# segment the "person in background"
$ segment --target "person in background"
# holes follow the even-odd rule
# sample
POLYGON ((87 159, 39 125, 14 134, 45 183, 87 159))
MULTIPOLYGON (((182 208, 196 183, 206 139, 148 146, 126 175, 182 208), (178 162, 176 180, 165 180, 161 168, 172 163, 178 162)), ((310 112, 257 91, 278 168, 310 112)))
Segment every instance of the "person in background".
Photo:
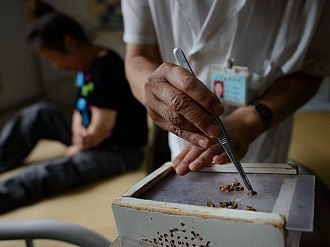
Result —
MULTIPOLYGON (((125 62, 126 74, 134 95, 147 109, 148 113, 157 125, 170 132, 169 141, 174 168, 179 175, 184 175, 191 171, 197 171, 213 163, 222 164, 230 161, 220 144, 215 140, 221 131, 210 114, 221 116, 233 146, 242 162, 261 163, 287 163, 292 127, 293 113, 315 95, 323 77, 330 75, 329 18, 330 2, 323 0, 291 0, 256 1, 234 0, 229 1, 211 0, 181 1, 169 0, 165 1, 149 0, 122 0, 122 7, 124 22, 124 40, 127 44, 125 62), (192 76, 188 71, 177 65, 172 50, 177 47, 182 48, 196 76, 192 76), (227 77, 224 98, 230 96, 234 101, 221 104, 220 99, 214 94, 213 81, 227 77), (226 63, 231 60, 235 63, 232 71, 227 69, 226 63), (244 71, 249 73, 245 80, 236 83, 244 71)), ((322 204, 329 208, 329 196, 322 204)), ((323 210, 322 217, 328 218, 329 213, 323 210)), ((329 230, 322 233, 327 237, 329 230)))
POLYGON ((65 112, 50 103, 38 103, 24 109, 20 112, 5 125, 0 134, 0 173, 18 167, 40 139, 57 140, 68 146, 65 156, 60 158, 29 165, 13 176, 0 181, 0 214, 21 206, 30 204, 44 197, 107 177, 137 168, 142 162, 144 154, 144 147, 147 141, 147 125, 146 110, 133 96, 125 76, 123 61, 116 53, 107 49, 93 45, 88 39, 83 29, 75 20, 57 11, 51 6, 40 1, 30 1, 28 10, 32 20, 27 31, 27 43, 32 46, 36 53, 50 61, 54 67, 77 72, 76 84, 77 90, 76 106, 71 117, 65 112))

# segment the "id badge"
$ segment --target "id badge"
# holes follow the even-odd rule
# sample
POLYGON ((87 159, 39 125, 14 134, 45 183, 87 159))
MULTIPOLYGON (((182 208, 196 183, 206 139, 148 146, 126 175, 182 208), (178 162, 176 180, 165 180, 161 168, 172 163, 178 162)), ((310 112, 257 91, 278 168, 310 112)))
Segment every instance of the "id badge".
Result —
POLYGON ((249 71, 247 67, 236 66, 232 66, 212 65, 210 75, 211 85, 211 89, 219 98, 223 102, 229 105, 238 106, 242 106, 247 105, 247 83, 249 76, 249 71))

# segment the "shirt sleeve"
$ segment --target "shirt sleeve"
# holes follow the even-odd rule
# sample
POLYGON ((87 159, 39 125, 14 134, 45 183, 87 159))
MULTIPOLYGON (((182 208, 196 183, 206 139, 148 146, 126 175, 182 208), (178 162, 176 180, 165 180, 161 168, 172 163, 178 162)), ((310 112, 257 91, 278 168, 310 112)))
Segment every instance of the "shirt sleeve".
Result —
POLYGON ((92 67, 92 77, 94 85, 94 89, 93 93, 89 98, 89 102, 96 107, 100 107, 112 109, 119 109, 127 97, 127 82, 124 73, 124 69, 123 61, 115 54, 111 53, 95 62, 92 67))
POLYGON ((124 33, 123 38, 126 43, 141 44, 156 44, 157 41, 152 20, 151 11, 150 13, 149 5, 147 0, 122 0, 122 9, 124 24, 124 33))
POLYGON ((330 76, 330 50, 329 46, 330 38, 330 30, 329 26, 330 20, 330 1, 325 1, 321 15, 316 29, 310 45, 308 50, 306 56, 303 68, 303 71, 308 74, 321 77, 330 76))

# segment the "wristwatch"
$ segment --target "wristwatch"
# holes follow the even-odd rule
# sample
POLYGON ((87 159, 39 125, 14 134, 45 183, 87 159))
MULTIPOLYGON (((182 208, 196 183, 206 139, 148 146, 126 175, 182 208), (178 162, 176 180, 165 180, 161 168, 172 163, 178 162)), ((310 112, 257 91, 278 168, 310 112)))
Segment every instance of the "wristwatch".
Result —
POLYGON ((253 108, 255 113, 256 113, 261 120, 263 124, 264 128, 264 130, 267 130, 271 125, 273 116, 272 112, 268 106, 262 103, 256 103, 252 105, 253 108))

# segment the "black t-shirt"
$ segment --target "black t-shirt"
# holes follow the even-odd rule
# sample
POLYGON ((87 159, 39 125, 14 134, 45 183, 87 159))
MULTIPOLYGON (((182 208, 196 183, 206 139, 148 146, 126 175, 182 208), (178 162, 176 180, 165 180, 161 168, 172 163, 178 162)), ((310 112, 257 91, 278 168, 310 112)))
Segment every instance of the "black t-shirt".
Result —
POLYGON ((113 143, 125 146, 141 146, 146 144, 148 131, 147 124, 146 110, 144 106, 137 101, 131 92, 128 82, 125 76, 124 63, 122 59, 113 51, 109 51, 106 55, 98 58, 93 61, 90 71, 90 73, 84 73, 78 72, 77 79, 77 86, 78 91, 77 100, 81 99, 85 99, 87 103, 87 112, 90 120, 91 115, 90 108, 93 106, 112 109, 117 111, 117 116, 115 126, 107 139, 113 143), (79 73, 82 77, 80 86, 78 81, 79 73))

